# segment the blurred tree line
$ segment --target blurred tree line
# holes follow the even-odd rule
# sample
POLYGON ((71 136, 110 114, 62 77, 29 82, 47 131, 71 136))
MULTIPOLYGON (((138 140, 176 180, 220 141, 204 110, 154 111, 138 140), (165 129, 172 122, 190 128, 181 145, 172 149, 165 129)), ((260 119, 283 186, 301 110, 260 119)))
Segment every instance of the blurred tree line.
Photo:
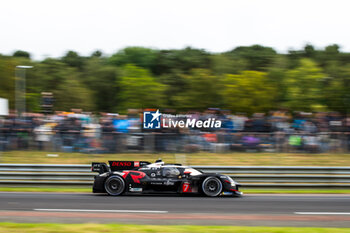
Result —
POLYGON ((284 54, 277 53, 273 48, 258 45, 238 47, 230 51, 222 53, 210 53, 204 50, 187 47, 179 50, 158 50, 140 47, 127 47, 110 56, 106 56, 100 51, 96 51, 87 57, 81 56, 76 52, 70 51, 62 58, 47 58, 41 61, 33 61, 27 51, 17 51, 11 56, 0 55, 0 97, 10 99, 10 106, 14 108, 15 84, 14 72, 16 65, 34 65, 33 69, 27 71, 26 79, 27 85, 26 94, 28 111, 40 112, 40 92, 53 92, 55 100, 54 106, 55 110, 68 110, 72 108, 82 108, 87 111, 122 112, 129 108, 171 108, 179 110, 201 110, 211 107, 218 107, 238 112, 263 112, 281 108, 304 111, 338 111, 344 113, 350 111, 350 53, 341 52, 338 45, 330 45, 323 49, 316 49, 308 43, 302 50, 294 50, 284 54))

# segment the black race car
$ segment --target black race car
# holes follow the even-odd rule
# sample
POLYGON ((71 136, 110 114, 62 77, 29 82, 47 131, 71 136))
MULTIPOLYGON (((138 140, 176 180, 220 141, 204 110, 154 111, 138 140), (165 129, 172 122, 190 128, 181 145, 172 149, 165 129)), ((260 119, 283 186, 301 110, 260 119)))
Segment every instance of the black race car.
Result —
POLYGON ((236 196, 240 196, 243 194, 239 190, 240 184, 236 182, 230 177, 226 175, 205 173, 187 166, 183 166, 180 164, 165 164, 162 160, 158 160, 154 163, 150 163, 145 161, 109 161, 109 166, 105 163, 92 163, 91 171, 100 173, 94 178, 93 193, 107 193, 110 195, 117 196, 126 193, 172 193, 185 194, 189 193, 196 194, 203 194, 212 197, 223 195, 236 196))

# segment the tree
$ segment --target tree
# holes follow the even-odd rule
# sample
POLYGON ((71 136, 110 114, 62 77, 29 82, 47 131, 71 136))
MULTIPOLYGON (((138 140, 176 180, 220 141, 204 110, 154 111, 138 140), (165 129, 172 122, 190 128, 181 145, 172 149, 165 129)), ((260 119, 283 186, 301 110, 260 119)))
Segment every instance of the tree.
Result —
POLYGON ((14 103, 15 101, 15 72, 15 68, 16 64, 15 59, 14 59, 10 57, 2 57, 1 55, 0 60, 0 97, 8 99, 9 101, 10 108, 14 109, 15 105, 14 103))
POLYGON ((180 70, 174 70, 168 74, 164 74, 156 78, 157 81, 165 85, 164 94, 165 97, 164 102, 165 106, 169 108, 176 108, 176 96, 177 96, 183 92, 183 91, 186 87, 186 83, 184 75, 180 70))
POLYGON ((336 44, 331 45, 327 46, 324 50, 316 50, 311 44, 307 44, 306 46, 305 44, 304 50, 290 50, 288 54, 289 62, 290 66, 289 67, 293 69, 300 65, 300 61, 304 58, 308 58, 313 60, 322 68, 324 68, 328 66, 329 62, 340 61, 340 59, 342 59, 346 60, 346 56, 345 54, 341 54, 339 50, 340 47, 336 44))
POLYGON ((294 69, 287 72, 286 82, 287 90, 287 100, 286 105, 293 110, 311 111, 321 107, 322 86, 322 82, 326 76, 318 66, 312 60, 306 59, 302 59, 300 62, 300 66, 294 69))
POLYGON ((184 76, 185 85, 183 90, 175 97, 175 106, 179 109, 191 109, 204 110, 211 107, 223 107, 221 93, 222 87, 222 83, 220 77, 212 74, 210 70, 204 69, 193 69, 190 74, 184 76))
POLYGON ((336 71, 333 72, 332 76, 326 77, 327 83, 323 86, 322 96, 323 102, 329 110, 336 111, 344 113, 350 113, 350 65, 345 66, 336 66, 336 71))
POLYGON ((0 97, 9 99, 10 108, 14 109, 15 101, 15 65, 31 65, 35 67, 26 72, 26 97, 27 109, 38 112, 38 104, 41 92, 53 92, 56 100, 54 106, 55 110, 68 110, 72 107, 83 107, 88 110, 101 111, 124 111, 128 108, 151 107, 161 107, 176 108, 180 110, 195 109, 201 110, 211 107, 229 108, 235 111, 243 111, 250 113, 257 111, 268 111, 275 108, 284 107, 299 111, 329 110, 347 113, 350 109, 350 53, 341 51, 339 46, 335 44, 319 49, 310 44, 306 44, 302 49, 290 51, 286 54, 277 54, 274 49, 260 45, 246 46, 241 46, 227 52, 213 54, 205 50, 188 47, 183 49, 162 50, 140 47, 128 47, 121 50, 109 57, 98 50, 87 57, 80 56, 77 52, 69 51, 60 59, 48 58, 42 61, 31 61, 29 52, 18 50, 11 56, 0 55, 0 97))
POLYGON ((35 69, 32 69, 31 72, 27 72, 27 93, 31 93, 28 97, 33 105, 35 110, 34 100, 39 100, 34 93, 39 94, 42 92, 52 92, 55 100, 54 105, 54 110, 63 110, 68 111, 72 108, 82 108, 85 110, 94 110, 95 108, 91 89, 87 88, 85 84, 80 79, 80 72, 76 69, 67 65, 59 60, 53 59, 47 59, 42 62, 35 65, 35 69))
POLYGON ((275 88, 276 92, 275 99, 275 106, 278 107, 283 107, 283 105, 286 100, 286 95, 287 91, 286 82, 285 82, 288 64, 288 60, 286 56, 278 54, 275 59, 269 68, 267 73, 268 81, 268 82, 270 86, 275 88))
POLYGON ((272 63, 276 54, 277 54, 275 50, 269 47, 265 47, 260 45, 254 45, 250 46, 241 46, 236 48, 231 51, 226 53, 228 55, 236 59, 242 59, 246 60, 247 64, 248 64, 246 68, 246 69, 251 70, 265 71, 272 63))
POLYGON ((119 110, 125 110, 129 108, 159 108, 163 106, 164 99, 163 98, 164 85, 157 82, 154 77, 152 77, 149 71, 131 64, 124 66, 122 70, 122 76, 120 81, 117 81, 118 86, 120 87, 120 91, 118 97, 121 103, 117 106, 119 110))
POLYGON ((80 108, 86 111, 91 111, 95 109, 91 91, 79 82, 78 78, 75 74, 71 74, 65 78, 61 84, 53 91, 53 95, 55 99, 54 106, 54 110, 64 110, 68 111, 73 108, 80 108))
POLYGON ((27 52, 22 50, 18 50, 13 53, 13 57, 19 57, 26 58, 30 59, 30 53, 27 52))
POLYGON ((55 59, 48 58, 40 63, 35 64, 35 69, 31 69, 30 72, 27 72, 27 91, 34 93, 39 93, 43 91, 51 91, 57 88, 64 80, 70 73, 74 73, 76 71, 59 60, 55 59))
POLYGON ((121 50, 114 54, 108 59, 109 63, 109 64, 114 65, 119 67, 128 64, 133 64, 139 67, 141 67, 150 70, 153 68, 157 51, 152 49, 140 47, 128 47, 126 48, 121 50))
POLYGON ((264 112, 276 108, 275 102, 275 98, 277 91, 275 87, 269 82, 266 72, 252 71, 243 71, 242 73, 237 75, 229 74, 225 75, 224 84, 223 95, 225 104, 228 108, 234 112, 245 112, 250 114, 256 112, 264 112))
POLYGON ((40 94, 36 93, 26 93, 25 97, 26 99, 26 111, 29 112, 40 112, 40 94))
POLYGON ((62 61, 68 65, 72 67, 79 68, 77 69, 82 69, 84 62, 84 58, 80 56, 79 55, 77 52, 73 51, 68 51, 64 57, 62 57, 62 61))
POLYGON ((218 75, 225 74, 237 74, 244 70, 248 65, 247 61, 243 59, 235 58, 226 54, 216 54, 211 57, 211 59, 212 69, 215 74, 220 74, 218 75))
POLYGON ((304 50, 305 56, 309 58, 314 58, 316 54, 316 52, 313 45, 309 44, 307 44, 306 46, 305 44, 304 50))
POLYGON ((189 74, 192 69, 199 68, 207 69, 211 67, 211 61, 210 54, 204 50, 191 48, 192 47, 188 47, 180 50, 161 50, 157 55, 154 68, 153 73, 157 75, 168 74, 176 70, 177 72, 180 71, 185 74, 189 74))
POLYGON ((103 53, 101 52, 103 51, 98 50, 94 51, 91 55, 91 57, 102 57, 103 53))
POLYGON ((325 53, 330 56, 334 56, 332 57, 338 56, 340 52, 339 51, 339 47, 340 49, 339 45, 335 44, 331 45, 330 45, 325 48, 325 53))
POLYGON ((116 93, 119 93, 119 88, 118 83, 120 80, 120 69, 113 66, 107 65, 104 62, 104 61, 97 57, 91 57, 86 63, 85 69, 82 75, 81 81, 92 91, 93 97, 94 102, 96 107, 96 110, 100 111, 111 112, 117 109, 120 102, 116 93))

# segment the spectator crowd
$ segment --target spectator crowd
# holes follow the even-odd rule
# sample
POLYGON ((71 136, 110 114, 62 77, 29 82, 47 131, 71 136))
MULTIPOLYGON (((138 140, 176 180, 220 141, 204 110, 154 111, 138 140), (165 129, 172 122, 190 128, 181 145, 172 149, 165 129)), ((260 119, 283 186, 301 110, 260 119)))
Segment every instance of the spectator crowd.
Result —
MULTIPOLYGON (((272 111, 268 113, 256 113, 251 116, 241 113, 232 114, 228 111, 214 108, 201 112, 191 111, 180 114, 189 115, 193 118, 203 120, 214 118, 221 121, 223 126, 219 129, 207 128, 164 128, 156 130, 142 129, 142 110, 130 109, 127 114, 123 115, 115 113, 101 113, 97 115, 76 109, 69 112, 56 112, 50 116, 36 113, 26 113, 19 119, 14 113, 0 118, 0 151, 13 150, 36 150, 93 153, 114 153, 132 151, 163 152, 190 152, 205 151, 218 152, 239 151, 290 152, 307 152, 312 153, 335 152, 344 152, 350 150, 350 118, 337 112, 319 112, 315 113, 303 112, 290 113, 286 110, 272 111)), ((161 112, 168 114, 176 114, 174 110, 168 109, 161 112)))

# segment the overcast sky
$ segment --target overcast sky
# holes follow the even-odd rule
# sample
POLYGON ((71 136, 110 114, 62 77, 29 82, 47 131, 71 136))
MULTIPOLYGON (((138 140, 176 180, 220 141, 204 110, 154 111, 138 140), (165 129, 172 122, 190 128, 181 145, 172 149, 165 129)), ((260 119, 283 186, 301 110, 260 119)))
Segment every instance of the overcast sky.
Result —
POLYGON ((0 54, 11 54, 16 50, 25 50, 30 52, 35 59, 61 56, 68 50, 74 50, 83 55, 88 55, 97 48, 107 54, 111 54, 126 46, 143 46, 161 49, 180 48, 187 46, 206 49, 212 52, 220 52, 229 50, 237 46, 244 45, 260 44, 273 47, 279 51, 284 52, 292 48, 297 49, 301 48, 307 43, 311 43, 318 47, 336 43, 340 45, 343 51, 350 51, 350 34, 349 30, 350 18, 350 1, 344 0, 243 0, 239 1, 231 0, 172 0, 98 0, 94 1, 86 0, 2 0, 0 6, 0 54))

